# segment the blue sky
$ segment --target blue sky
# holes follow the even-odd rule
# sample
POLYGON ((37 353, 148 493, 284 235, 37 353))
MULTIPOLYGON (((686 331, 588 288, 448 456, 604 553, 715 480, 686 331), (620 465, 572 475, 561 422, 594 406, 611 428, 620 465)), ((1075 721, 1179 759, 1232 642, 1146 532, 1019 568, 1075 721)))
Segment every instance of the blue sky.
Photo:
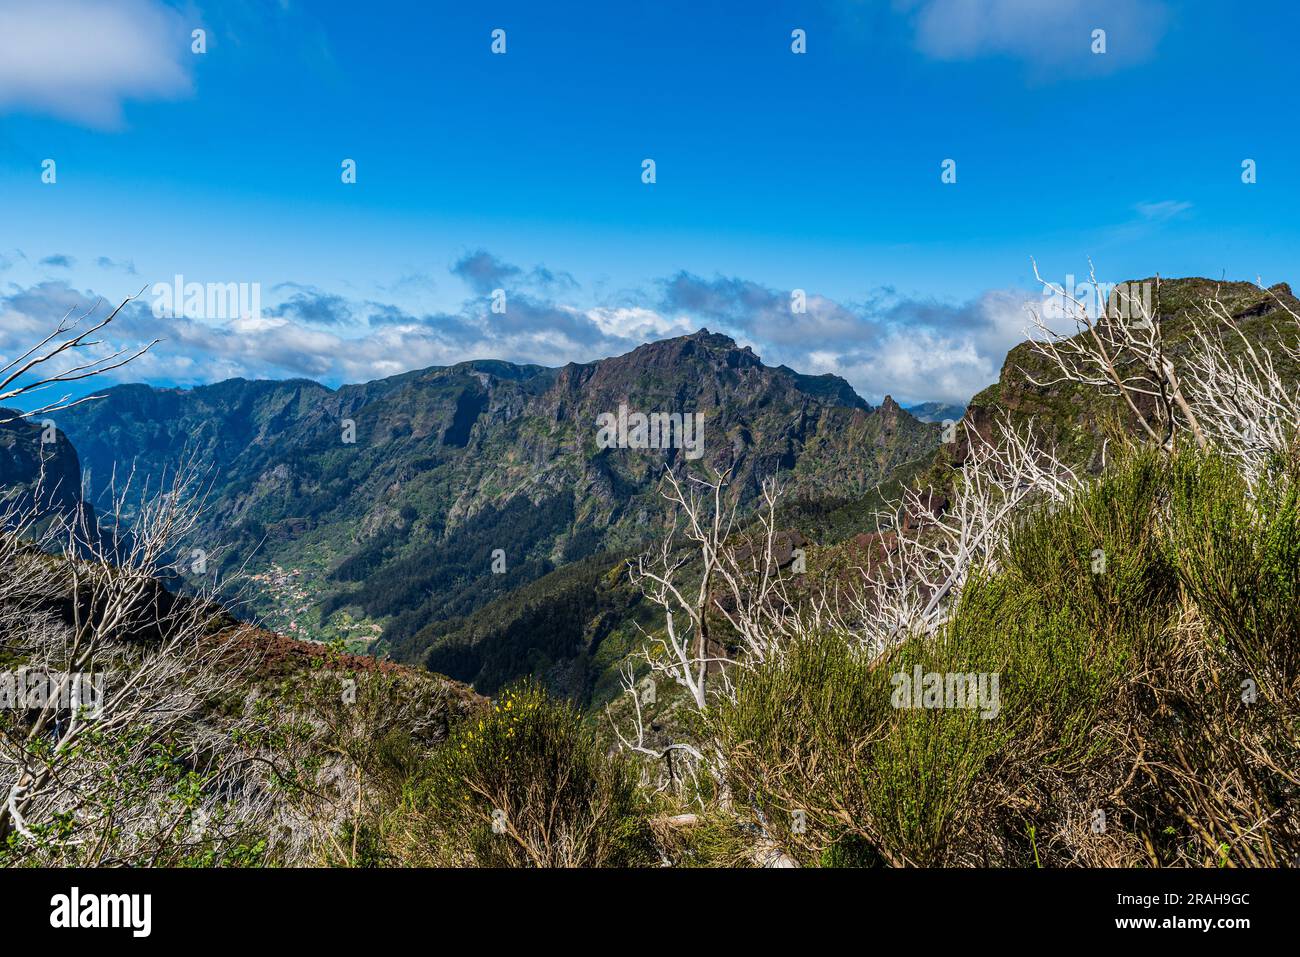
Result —
POLYGON ((0 0, 0 356, 76 304, 118 299, 181 273, 188 281, 260 284, 260 317, 157 317, 145 300, 122 315, 115 344, 158 336, 167 340, 122 377, 185 385, 225 378, 306 375, 334 384, 480 356, 558 364, 623 352, 645 339, 706 327, 730 333, 772 363, 844 375, 867 398, 962 400, 995 379, 1007 348, 1022 337, 1025 301, 1040 300, 1029 257, 1055 282, 1086 274, 1090 256, 1107 282, 1159 274, 1294 281, 1300 205, 1293 10, 1288 4, 1162 3, 1155 0, 930 0, 780 3, 367 3, 0 0), (808 313, 790 316, 789 290, 807 290, 808 313), (490 312, 491 289, 507 290, 506 315, 490 312), (340 163, 356 160, 357 183, 341 183, 340 163), (943 160, 956 160, 957 183, 940 182, 943 160), (1258 182, 1242 183, 1242 160, 1256 160, 1258 182), (806 30, 807 53, 791 52, 793 29, 806 30), (506 54, 490 52, 495 28, 506 30, 506 54), (192 30, 206 30, 206 53, 192 53, 192 30), (1092 30, 1105 29, 1106 53, 1092 53, 1092 30), (656 183, 642 183, 643 159, 656 161, 656 183), (55 160, 57 182, 42 183, 43 160, 55 160))

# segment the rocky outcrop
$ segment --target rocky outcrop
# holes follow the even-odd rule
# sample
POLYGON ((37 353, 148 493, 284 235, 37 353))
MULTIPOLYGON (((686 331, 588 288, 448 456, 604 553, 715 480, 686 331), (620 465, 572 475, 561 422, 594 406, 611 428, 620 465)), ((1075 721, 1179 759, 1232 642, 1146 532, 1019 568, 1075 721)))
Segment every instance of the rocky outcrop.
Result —
POLYGON ((18 418, 20 413, 0 408, 0 498, 11 499, 16 496, 38 498, 43 506, 69 512, 79 507, 81 500, 81 468, 77 453, 70 441, 52 421, 18 418))
MULTIPOLYGON (((1009 351, 998 381, 971 399, 963 424, 986 438, 991 435, 994 423, 1008 417, 1019 426, 1032 421, 1042 440, 1055 446, 1068 464, 1094 473, 1101 469, 1103 443, 1108 430, 1122 429, 1136 434, 1138 426, 1120 398, 1105 396, 1098 388, 1054 381, 1060 373, 1025 342, 1009 351)), ((1283 339, 1295 343, 1300 327, 1285 306, 1300 314, 1300 305, 1284 282, 1267 289, 1249 283, 1216 281, 1199 278, 1157 280, 1155 277, 1137 282, 1154 287, 1153 307, 1160 319, 1166 350, 1176 367, 1188 352, 1198 305, 1217 296, 1241 332, 1251 342, 1265 345, 1283 339)), ((955 465, 964 460, 968 444, 958 429, 958 442, 940 451, 940 458, 955 465)), ((1292 368, 1284 355, 1274 349, 1281 374, 1300 380, 1300 369, 1292 368)), ((1139 407, 1147 411, 1155 400, 1138 397, 1139 407)))

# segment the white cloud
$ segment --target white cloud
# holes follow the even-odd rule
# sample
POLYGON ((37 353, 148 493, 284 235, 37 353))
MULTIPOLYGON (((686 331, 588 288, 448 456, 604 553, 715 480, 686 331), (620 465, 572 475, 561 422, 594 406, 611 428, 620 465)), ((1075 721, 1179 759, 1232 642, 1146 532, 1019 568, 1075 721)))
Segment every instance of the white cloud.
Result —
POLYGON ((904 402, 939 400, 963 403, 997 379, 1006 353, 1025 338, 1024 330, 1029 317, 1025 307, 1033 301, 1029 294, 1013 290, 987 292, 971 302, 957 305, 907 300, 897 302, 881 315, 867 338, 834 351, 821 345, 806 352, 787 349, 762 351, 765 361, 785 363, 802 372, 838 374, 849 381, 863 396, 872 401, 887 393, 904 402))
POLYGON ((1182 213, 1191 209, 1193 204, 1187 201, 1164 200, 1157 202, 1143 202, 1136 205, 1136 210, 1143 219, 1159 222, 1163 222, 1176 217, 1182 213))
POLYGON ((665 280, 663 310, 681 324, 697 327, 705 324, 751 346, 770 365, 784 364, 802 372, 839 374, 867 399, 874 402, 887 393, 903 401, 941 400, 963 402, 996 380, 1008 350, 1026 338, 1027 305, 1041 305, 1041 296, 1019 290, 992 290, 964 303, 900 297, 882 290, 865 303, 843 303, 809 292, 804 313, 792 312, 790 294, 745 280, 720 276, 708 280, 684 272, 665 280))
POLYGON ((597 307, 586 311, 586 315, 604 335, 624 339, 634 339, 640 342, 692 333, 697 327, 684 320, 671 320, 652 309, 640 307, 597 307))
POLYGON ((1164 5, 1156 0, 898 0, 896 6, 913 14, 916 47, 929 57, 944 60, 969 60, 987 56, 1006 56, 1024 61, 1040 68, 1061 68, 1105 70, 1147 58, 1162 37, 1168 18, 1164 5), (1096 54, 1092 51, 1092 30, 1106 31, 1106 53, 1096 54))
MULTIPOLYGON (((415 316, 391 306, 370 302, 370 321, 345 327, 315 325, 290 314, 217 321, 155 317, 145 300, 128 305, 109 332, 106 350, 163 338, 151 353, 115 374, 118 380, 193 385, 234 377, 265 378, 309 377, 331 384, 368 381, 419 368, 487 358, 554 366, 623 354, 648 341, 686 334, 705 326, 753 348, 769 365, 785 364, 800 372, 840 374, 871 402, 888 392, 901 401, 964 401, 996 379, 1007 351, 1025 337, 1026 304, 1042 298, 1020 290, 994 290, 960 304, 882 294, 866 303, 846 304, 809 293, 806 313, 791 313, 789 293, 736 278, 703 279, 683 272, 663 282, 663 301, 578 308, 565 303, 516 297, 505 315, 488 314, 484 303, 471 299, 460 312, 415 316)), ((58 279, 25 288, 13 284, 0 301, 0 358, 30 344, 71 308, 86 309, 96 298, 58 279)))
POLYGON ((191 26, 174 10, 154 0, 119 0, 109 3, 92 0, 3 0, 0 4, 0 110, 43 113, 97 128, 120 127, 124 100, 172 99, 186 95, 192 90, 188 67, 191 26))

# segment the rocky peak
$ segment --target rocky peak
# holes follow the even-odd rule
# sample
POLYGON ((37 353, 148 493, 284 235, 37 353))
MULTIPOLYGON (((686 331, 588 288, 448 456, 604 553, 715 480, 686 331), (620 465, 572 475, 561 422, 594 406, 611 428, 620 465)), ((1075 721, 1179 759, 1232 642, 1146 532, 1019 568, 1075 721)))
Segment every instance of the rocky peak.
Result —
POLYGON ((761 360, 749 346, 739 347, 735 341, 726 335, 711 332, 705 327, 694 333, 643 344, 624 356, 615 358, 654 365, 688 360, 701 361, 718 368, 743 368, 761 366, 761 360))

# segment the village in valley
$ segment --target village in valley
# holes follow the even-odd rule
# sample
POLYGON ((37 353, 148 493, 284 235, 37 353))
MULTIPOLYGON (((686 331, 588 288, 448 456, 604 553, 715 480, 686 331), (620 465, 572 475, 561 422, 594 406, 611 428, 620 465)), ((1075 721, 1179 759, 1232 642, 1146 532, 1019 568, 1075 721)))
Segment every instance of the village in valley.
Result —
POLYGON ((299 567, 286 567, 272 561, 265 571, 249 574, 249 579, 260 593, 258 603, 264 626, 302 640, 326 643, 342 640, 350 650, 364 651, 371 648, 382 633, 382 625, 376 622, 356 619, 347 609, 339 609, 323 619, 318 608, 313 608, 311 601, 312 587, 310 577, 299 567))

